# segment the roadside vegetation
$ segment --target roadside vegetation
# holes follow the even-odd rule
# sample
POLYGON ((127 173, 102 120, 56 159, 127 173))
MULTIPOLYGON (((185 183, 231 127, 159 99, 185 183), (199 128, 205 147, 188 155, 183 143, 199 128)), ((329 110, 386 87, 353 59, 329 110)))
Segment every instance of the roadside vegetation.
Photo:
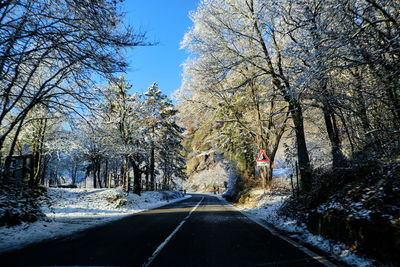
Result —
MULTIPOLYGON (((189 15, 194 25, 184 36, 181 45, 191 55, 183 65, 182 87, 174 95, 175 105, 154 82, 144 94, 135 93, 122 74, 127 69, 126 50, 141 46, 151 46, 145 35, 124 24, 124 15, 120 8, 120 1, 106 0, 83 1, 7 0, 0 2, 0 226, 9 226, 43 219, 45 214, 39 204, 53 192, 79 192, 80 189, 54 190, 50 187, 67 187, 108 188, 117 195, 110 196, 105 205, 111 209, 121 208, 140 196, 143 191, 182 190, 223 193, 227 200, 243 205, 264 200, 266 195, 278 196, 280 203, 274 214, 292 219, 299 225, 306 225, 311 233, 343 243, 352 251, 365 254, 377 260, 378 264, 399 265, 400 237, 400 15, 399 1, 387 0, 201 0, 196 10, 189 15), (290 182, 284 187, 275 187, 273 171, 282 170, 290 182), (270 164, 268 168, 257 168, 255 160, 261 150, 266 151, 270 164)), ((158 198, 164 193, 154 193, 158 198)))
POLYGON ((131 87, 122 74, 128 65, 125 56, 127 50, 139 46, 153 45, 146 41, 145 35, 124 24, 124 15, 120 8, 120 1, 44 1, 40 0, 28 1, 11 0, 0 2, 0 194, 0 225, 14 225, 24 221, 32 222, 43 215, 36 199, 47 192, 43 186, 60 186, 74 188, 78 185, 97 188, 120 188, 127 192, 132 191, 138 195, 144 190, 180 189, 179 182, 187 176, 183 172, 185 161, 181 154, 183 148, 181 144, 183 129, 175 123, 174 118, 177 111, 171 101, 161 91, 156 83, 150 85, 148 91, 142 94, 132 93, 131 87))
POLYGON ((181 125, 187 128, 185 142, 189 151, 187 155, 189 181, 193 179, 210 158, 204 159, 203 155, 221 155, 234 164, 238 174, 234 194, 227 195, 227 199, 242 203, 251 189, 263 186, 262 179, 269 188, 273 178, 273 168, 257 168, 255 160, 260 150, 266 151, 272 167, 290 169, 295 183, 297 168, 299 184, 294 186, 293 194, 283 206, 282 213, 308 225, 313 233, 346 243, 353 250, 367 254, 387 264, 398 263, 400 216, 399 212, 400 194, 399 182, 400 172, 400 123, 399 36, 400 15, 397 1, 375 0, 298 1, 228 0, 202 1, 191 17, 194 25, 185 35, 181 46, 192 54, 184 66, 184 83, 178 95, 181 125))

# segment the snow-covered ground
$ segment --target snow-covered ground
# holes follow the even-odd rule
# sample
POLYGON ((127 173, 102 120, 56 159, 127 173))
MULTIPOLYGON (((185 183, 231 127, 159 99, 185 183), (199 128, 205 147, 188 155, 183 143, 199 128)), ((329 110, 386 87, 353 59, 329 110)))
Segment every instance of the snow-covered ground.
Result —
POLYGON ((171 191, 149 192, 143 192, 141 196, 131 193, 127 194, 121 190, 115 189, 76 189, 48 188, 48 197, 41 199, 42 205, 42 209, 46 216, 44 220, 37 221, 33 223, 24 223, 20 225, 12 227, 0 227, 0 252, 15 249, 42 240, 56 238, 69 235, 74 232, 79 231, 112 221, 122 217, 178 201, 191 196, 184 196, 180 193, 171 191))
POLYGON ((289 236, 303 241, 329 253, 338 259, 345 262, 350 265, 357 266, 374 266, 373 260, 360 257, 354 253, 344 244, 324 239, 323 237, 314 235, 308 231, 306 225, 292 219, 278 215, 278 210, 289 196, 288 194, 276 194, 269 191, 264 194, 263 190, 253 190, 251 193, 251 199, 247 204, 237 206, 240 210, 264 220, 273 225, 277 228, 286 232, 289 236))

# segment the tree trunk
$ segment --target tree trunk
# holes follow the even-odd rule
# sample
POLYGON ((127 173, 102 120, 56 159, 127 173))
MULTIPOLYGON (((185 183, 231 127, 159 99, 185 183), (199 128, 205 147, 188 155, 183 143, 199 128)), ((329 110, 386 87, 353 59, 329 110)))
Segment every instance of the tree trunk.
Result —
POLYGON ((97 188, 97 176, 96 178, 97 173, 96 168, 96 164, 94 160, 92 162, 93 181, 93 188, 97 188))
POLYGON ((129 171, 129 168, 127 168, 126 173, 126 192, 129 192, 131 189, 131 179, 129 171))
POLYGON ((297 148, 298 153, 297 153, 300 172, 301 180, 301 186, 302 190, 307 191, 311 190, 312 182, 312 176, 309 156, 306 144, 304 128, 302 110, 300 104, 293 99, 289 104, 289 108, 291 112, 295 131, 296 138, 297 148))
POLYGON ((37 181, 37 185, 38 184, 44 185, 45 183, 45 179, 48 165, 49 161, 49 157, 47 154, 45 157, 44 155, 43 164, 43 168, 42 166, 41 171, 39 181, 37 181))
POLYGON ((38 168, 37 175, 36 173, 34 178, 35 180, 35 186, 37 186, 41 177, 40 173, 41 173, 42 170, 44 149, 44 145, 46 134, 47 129, 48 119, 42 119, 44 120, 40 120, 41 124, 40 131, 39 130, 40 136, 39 149, 38 168))
POLYGON ((149 189, 154 191, 154 182, 153 184, 153 188, 149 187, 149 172, 147 169, 145 175, 146 186, 146 190, 150 190, 149 189))
POLYGON ((140 196, 141 194, 141 172, 139 168, 137 167, 135 167, 134 170, 134 193, 140 196))
POLYGON ((326 128, 331 145, 332 163, 333 168, 337 168, 342 166, 344 165, 346 161, 344 156, 341 150, 341 145, 339 137, 339 131, 337 127, 335 115, 332 111, 332 109, 325 104, 323 106, 323 112, 326 128))
POLYGON ((108 180, 109 174, 108 176, 109 170, 108 163, 108 159, 105 160, 105 164, 104 179, 104 186, 105 188, 108 184, 109 178, 108 180))
POLYGON ((273 172, 274 160, 276 152, 276 150, 274 150, 274 151, 270 153, 269 160, 269 166, 266 171, 266 185, 269 187, 271 185, 273 176, 273 172))
POLYGON ((102 188, 103 187, 101 181, 101 164, 100 160, 97 160, 96 168, 97 172, 97 176, 99 188, 102 188))
POLYGON ((72 174, 71 172, 72 183, 71 181, 72 185, 74 185, 76 184, 77 168, 76 164, 74 161, 73 165, 72 174))
POLYGON ((163 184, 163 188, 165 191, 167 184, 168 175, 167 171, 168 172, 167 167, 168 163, 167 160, 168 160, 166 157, 164 164, 163 184))
POLYGON ((155 177, 154 173, 155 169, 155 153, 154 144, 152 140, 151 142, 150 160, 150 189, 153 190, 154 190, 154 183, 155 177))
POLYGON ((345 131, 351 148, 351 152, 354 153, 355 149, 354 151, 354 146, 353 141, 350 134, 349 129, 349 127, 347 125, 346 120, 344 116, 344 115, 340 109, 339 108, 339 113, 338 115, 341 121, 345 131))
POLYGON ((118 187, 120 184, 119 178, 120 180, 120 178, 118 174, 118 168, 115 168, 113 173, 114 183, 114 187, 118 187))
POLYGON ((130 184, 129 167, 129 163, 128 158, 126 158, 125 163, 124 171, 125 183, 125 188, 126 192, 129 192, 130 190, 130 184))
POLYGON ((141 194, 141 172, 138 166, 133 158, 130 158, 131 163, 133 168, 134 174, 134 193, 140 196, 141 194))
POLYGON ((36 185, 38 180, 39 180, 41 169, 41 163, 42 153, 39 151, 35 151, 33 154, 34 170, 34 174, 33 178, 29 181, 29 185, 32 187, 36 185))
POLYGON ((120 174, 120 185, 122 185, 122 189, 125 190, 125 174, 124 167, 125 163, 122 167, 121 165, 120 174))
POLYGON ((267 188, 271 187, 272 179, 272 173, 273 167, 272 162, 270 162, 270 166, 266 168, 266 182, 267 188))
POLYGON ((10 169, 13 155, 16 143, 17 142, 20 131, 21 131, 24 120, 25 119, 22 119, 17 129, 15 134, 7 157, 6 158, 4 166, 4 171, 2 175, 3 180, 5 180, 9 177, 10 173, 10 169))

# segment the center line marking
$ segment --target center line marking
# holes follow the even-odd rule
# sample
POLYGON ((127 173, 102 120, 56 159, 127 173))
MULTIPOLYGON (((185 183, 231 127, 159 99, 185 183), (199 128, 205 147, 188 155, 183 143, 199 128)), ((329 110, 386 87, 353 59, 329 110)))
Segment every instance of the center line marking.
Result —
POLYGON ((153 253, 152 256, 141 266, 145 267, 149 266, 151 263, 157 256, 165 246, 178 231, 187 220, 194 211, 200 204, 203 201, 204 197, 201 198, 201 199, 196 205, 189 213, 180 223, 168 237, 161 243, 153 253))

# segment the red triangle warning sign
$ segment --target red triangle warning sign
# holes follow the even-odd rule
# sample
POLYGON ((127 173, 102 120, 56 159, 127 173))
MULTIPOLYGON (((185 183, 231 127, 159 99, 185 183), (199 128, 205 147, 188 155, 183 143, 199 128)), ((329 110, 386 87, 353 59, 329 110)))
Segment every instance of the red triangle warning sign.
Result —
POLYGON ((269 162, 269 159, 263 150, 262 149, 257 159, 257 162, 269 162))

